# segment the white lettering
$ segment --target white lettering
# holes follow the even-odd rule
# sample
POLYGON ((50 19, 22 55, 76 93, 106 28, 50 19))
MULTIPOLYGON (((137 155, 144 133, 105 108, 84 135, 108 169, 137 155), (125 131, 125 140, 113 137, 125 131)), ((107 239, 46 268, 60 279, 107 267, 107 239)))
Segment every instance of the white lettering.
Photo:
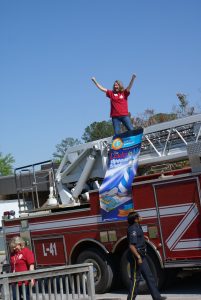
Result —
POLYGON ((53 256, 57 256, 57 250, 56 243, 52 243, 52 241, 49 245, 49 247, 46 247, 44 243, 42 245, 43 250, 43 254, 44 256, 48 256, 48 254, 51 254, 53 256))
POLYGON ((43 242, 42 246, 43 250, 43 255, 46 256, 47 256, 47 254, 45 250, 45 246, 43 242))

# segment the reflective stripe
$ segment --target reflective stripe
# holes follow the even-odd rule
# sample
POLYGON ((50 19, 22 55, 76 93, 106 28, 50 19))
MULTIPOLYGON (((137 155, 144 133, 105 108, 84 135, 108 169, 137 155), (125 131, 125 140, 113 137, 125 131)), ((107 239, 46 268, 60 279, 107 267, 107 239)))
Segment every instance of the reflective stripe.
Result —
POLYGON ((136 270, 137 268, 136 259, 134 259, 135 264, 134 267, 134 273, 133 282, 133 286, 131 296, 131 300, 133 299, 134 293, 136 286, 136 272, 137 274, 136 270))

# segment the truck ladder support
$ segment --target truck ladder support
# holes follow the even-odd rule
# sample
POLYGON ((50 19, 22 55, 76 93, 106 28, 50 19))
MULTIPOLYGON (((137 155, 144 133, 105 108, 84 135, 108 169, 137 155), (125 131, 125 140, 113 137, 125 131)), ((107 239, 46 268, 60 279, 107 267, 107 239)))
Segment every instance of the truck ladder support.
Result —
MULTIPOLYGON (((187 146, 191 144, 196 144, 201 138, 201 114, 191 116, 150 126, 144 129, 144 134, 142 142, 141 153, 139 159, 139 166, 157 165, 187 159, 188 155, 187 146)), ((101 179, 104 177, 107 165, 108 152, 112 141, 112 137, 107 138, 72 147, 68 149, 60 166, 57 172, 56 177, 57 184, 61 194, 61 187, 67 186, 74 181, 75 185, 73 190, 70 188, 71 197, 76 201, 80 195, 87 180, 95 181, 97 177, 101 179), (90 158, 94 148, 100 153, 96 155, 96 159, 90 158), (81 166, 82 172, 80 170, 81 166)), ((195 161, 195 157, 194 160, 192 158, 191 161, 195 161)), ((198 159, 196 159, 197 164, 198 159)))
POLYGON ((94 165, 97 153, 98 152, 94 149, 90 156, 87 159, 87 161, 83 171, 80 177, 72 194, 73 198, 76 200, 77 200, 79 195, 80 195, 87 180, 89 176, 94 165))
MULTIPOLYGON (((198 114, 187 117, 167 122, 157 124, 144 128, 144 135, 142 141, 141 151, 138 162, 140 167, 146 167, 190 159, 189 160, 193 171, 201 169, 200 157, 201 155, 197 145, 201 142, 201 114, 198 114), (192 149, 197 149, 196 151, 192 149)), ((113 138, 111 137, 75 146, 68 148, 60 165, 57 170, 55 177, 55 185, 58 191, 62 203, 66 205, 79 205, 78 199, 81 197, 83 190, 88 191, 97 188, 97 183, 101 182, 105 175, 107 168, 109 150, 113 138)), ((37 187, 35 184, 36 180, 33 181, 31 187, 37 193, 37 187)), ((23 191, 20 186, 18 193, 23 191)), ((38 200, 36 197, 36 204, 38 207, 38 200)))

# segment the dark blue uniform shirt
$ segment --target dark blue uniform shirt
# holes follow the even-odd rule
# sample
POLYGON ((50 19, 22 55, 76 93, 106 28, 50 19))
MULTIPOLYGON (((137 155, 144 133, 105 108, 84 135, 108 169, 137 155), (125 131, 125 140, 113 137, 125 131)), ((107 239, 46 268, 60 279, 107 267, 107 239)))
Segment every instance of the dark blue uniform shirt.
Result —
POLYGON ((146 245, 143 231, 141 225, 137 223, 133 223, 135 224, 129 226, 128 228, 127 235, 128 243, 129 245, 132 244, 138 249, 145 249, 146 247, 146 245))

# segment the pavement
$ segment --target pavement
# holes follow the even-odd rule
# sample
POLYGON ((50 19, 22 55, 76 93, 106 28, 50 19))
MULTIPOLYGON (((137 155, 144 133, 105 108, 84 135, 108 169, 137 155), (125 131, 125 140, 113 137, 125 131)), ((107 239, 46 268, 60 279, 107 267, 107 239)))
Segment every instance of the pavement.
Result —
MULTIPOLYGON (((167 300, 201 300, 201 294, 179 294, 162 294, 162 296, 166 296, 167 298, 167 300)), ((96 300, 125 300, 127 299, 127 295, 125 294, 116 294, 106 293, 108 294, 96 295, 96 300)), ((153 300, 151 296, 149 295, 138 295, 136 298, 136 300, 153 300)))
MULTIPOLYGON (((171 284, 162 290, 161 295, 167 297, 167 300, 201 300, 201 269, 199 272, 191 274, 193 275, 191 276, 187 276, 183 278, 175 278, 171 284)), ((127 300, 127 291, 125 290, 117 290, 110 293, 100 294, 96 294, 96 300, 127 300)), ((152 298, 150 294, 146 295, 140 295, 136 296, 136 300, 152 300, 152 298)))
MULTIPOLYGON (((167 298, 167 300, 201 300, 201 294, 162 294, 162 296, 166 296, 167 298)), ((127 298, 127 294, 125 293, 108 293, 104 294, 99 294, 95 295, 96 300, 126 300, 127 298)), ((153 300, 151 296, 149 295, 138 295, 136 299, 137 300, 153 300)), ((45 298, 40 294, 39 298, 37 299, 36 299, 36 295, 33 295, 33 299, 35 300, 42 300, 45 298)), ((58 295, 56 297, 57 300, 61 299, 61 297, 62 296, 58 295)), ((49 299, 49 295, 48 297, 47 293, 45 299, 49 299)), ((54 295, 52 293, 52 298, 50 299, 55 299, 54 295)), ((69 300, 73 300, 71 295, 69 298, 69 300)), ((0 299, 2 299, 1 297, 0 295, 0 299)))

